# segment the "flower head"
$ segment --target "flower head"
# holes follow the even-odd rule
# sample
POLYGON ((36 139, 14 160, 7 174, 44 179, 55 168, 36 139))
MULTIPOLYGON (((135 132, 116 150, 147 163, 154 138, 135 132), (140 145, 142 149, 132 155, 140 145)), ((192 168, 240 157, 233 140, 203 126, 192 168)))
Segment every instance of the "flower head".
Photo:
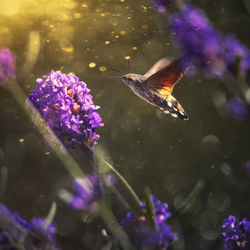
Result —
POLYGON ((226 36, 223 40, 222 44, 221 45, 222 49, 223 59, 228 70, 232 73, 236 73, 235 70, 235 64, 238 57, 239 59, 239 67, 240 73, 245 74, 249 70, 250 66, 250 52, 248 48, 243 45, 233 36, 226 36))
POLYGON ((211 76, 220 76, 228 71, 237 76, 238 72, 236 72, 235 67, 238 60, 239 62, 240 73, 245 75, 250 68, 250 51, 235 38, 232 36, 228 36, 224 37, 221 33, 216 30, 203 12, 196 8, 190 6, 185 8, 180 12, 173 14, 170 20, 170 27, 176 43, 182 53, 189 56, 193 59, 193 63, 200 68, 207 74, 211 76))
POLYGON ((5 48, 0 50, 0 85, 7 81, 8 78, 11 78, 15 77, 16 73, 15 59, 13 54, 9 49, 5 48))
POLYGON ((0 246, 9 245, 22 245, 24 249, 32 249, 36 250, 41 249, 57 249, 54 242, 54 235, 56 232, 56 228, 53 222, 44 229, 42 227, 44 219, 40 218, 33 218, 30 223, 21 218, 18 214, 14 213, 5 206, 0 203, 0 246))
POLYGON ((40 112, 51 128, 57 136, 63 143, 66 147, 73 148, 79 148, 87 144, 88 146, 93 147, 99 139, 99 135, 96 134, 96 130, 99 126, 103 126, 100 115, 96 111, 100 107, 93 104, 93 96, 89 94, 90 91, 84 82, 80 81, 78 77, 71 73, 67 74, 64 74, 59 71, 51 71, 49 74, 44 76, 44 79, 37 79, 37 89, 33 90, 29 97, 30 100, 33 104, 40 112))
POLYGON ((225 228, 229 229, 221 234, 224 236, 224 241, 223 241, 225 249, 226 250, 249 250, 250 248, 250 222, 245 218, 237 223, 236 224, 236 219, 234 216, 230 215, 228 218, 223 221, 222 227, 225 228))
MULTIPOLYGON (((160 247, 163 249, 167 249, 172 242, 177 238, 177 234, 171 230, 171 227, 166 223, 167 219, 172 215, 168 210, 168 205, 165 203, 161 203, 156 197, 152 195, 151 197, 152 201, 154 216, 155 221, 156 225, 156 229, 150 228, 149 224, 146 217, 144 215, 137 218, 131 213, 127 213, 126 217, 120 223, 126 228, 132 227, 133 231, 134 231, 133 235, 133 239, 136 247, 140 248, 144 246, 148 246, 154 249, 160 247)), ((144 199, 141 203, 141 207, 142 211, 145 211, 145 203, 144 199)))
POLYGON ((193 58, 195 62, 195 64, 199 64, 202 68, 213 74, 218 74, 223 73, 224 65, 219 56, 220 52, 221 35, 214 29, 212 25, 201 10, 191 7, 187 7, 181 12, 173 15, 170 20, 170 26, 177 45, 182 53, 186 54, 193 58))
POLYGON ((59 193, 60 198, 67 202, 72 208, 79 210, 89 211, 93 212, 97 209, 96 208, 97 201, 101 199, 102 197, 102 189, 100 184, 100 180, 98 176, 94 174, 83 179, 76 179, 73 183, 73 194, 71 194, 64 190, 61 190, 59 193))

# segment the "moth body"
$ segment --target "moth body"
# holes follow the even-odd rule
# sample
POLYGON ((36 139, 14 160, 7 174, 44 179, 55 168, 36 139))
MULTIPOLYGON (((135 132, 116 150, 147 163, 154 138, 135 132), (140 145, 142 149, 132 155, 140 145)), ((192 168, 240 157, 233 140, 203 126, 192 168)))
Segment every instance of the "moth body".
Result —
MULTIPOLYGON (((122 78, 123 83, 129 87, 134 93, 136 95, 143 100, 152 105, 164 111, 164 113, 168 114, 169 113, 174 117, 178 117, 187 121, 188 117, 184 110, 177 100, 171 95, 171 91, 167 91, 163 89, 162 87, 163 91, 160 89, 151 84, 151 78, 146 76, 148 75, 143 75, 131 73, 124 75, 122 78)), ((181 78, 181 75, 176 78, 176 82, 174 84, 181 78)))

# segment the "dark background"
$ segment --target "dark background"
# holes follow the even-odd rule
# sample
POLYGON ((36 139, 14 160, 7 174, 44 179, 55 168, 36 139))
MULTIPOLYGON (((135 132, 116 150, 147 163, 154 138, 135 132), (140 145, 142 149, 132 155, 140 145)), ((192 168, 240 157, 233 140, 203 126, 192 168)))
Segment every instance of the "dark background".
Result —
MULTIPOLYGON (((173 222, 173 228, 179 233, 179 239, 172 249, 201 250, 222 249, 221 226, 223 219, 230 214, 250 218, 249 182, 250 177, 245 166, 250 159, 249 148, 249 119, 241 120, 234 119, 226 108, 221 109, 215 104, 224 99, 226 104, 230 97, 236 95, 227 86, 227 80, 210 79, 200 76, 184 77, 174 90, 173 94, 181 103, 190 117, 190 121, 183 121, 166 115, 139 99, 119 80, 101 80, 107 76, 119 76, 119 73, 110 71, 109 67, 114 66, 128 72, 126 58, 130 55, 132 72, 143 74, 161 57, 167 56, 173 59, 179 56, 170 36, 167 21, 171 11, 161 14, 152 8, 148 1, 89 0, 85 1, 64 0, 22 1, 12 0, 5 3, 1 2, 0 21, 0 47, 8 47, 16 53, 18 71, 20 72, 27 57, 28 46, 35 46, 29 36, 31 31, 38 31, 40 36, 40 51, 34 67, 29 68, 29 73, 17 79, 27 95, 36 87, 35 79, 47 74, 51 69, 61 70, 65 73, 73 72, 91 88, 96 104, 101 106, 100 113, 106 126, 97 131, 101 135, 100 144, 108 153, 112 163, 122 174, 141 197, 145 186, 149 186, 158 199, 168 203, 173 212, 192 190, 201 177, 205 180, 205 186, 199 197, 189 211, 173 222), (93 61, 97 65, 93 68, 88 67, 93 61)), ((57 189, 71 186, 71 179, 59 160, 53 154, 35 130, 25 114, 6 90, 0 89, 0 129, 1 165, 8 165, 8 183, 2 201, 27 220, 34 216, 46 216, 52 202, 57 200, 58 208, 55 220, 58 226, 58 239, 63 249, 100 249, 105 240, 101 233, 103 226, 101 220, 70 211, 57 197, 57 189)), ((250 17, 242 1, 238 0, 210 1, 192 1, 197 6, 204 10, 217 29, 224 33, 234 33, 248 48, 250 44, 249 36, 250 17)), ((78 152, 76 158, 84 170, 91 169, 78 152)), ((125 209, 116 209, 118 220, 125 216, 125 209)), ((121 186, 120 191, 127 197, 127 191, 121 186)), ((113 207, 120 208, 115 203, 113 207)))

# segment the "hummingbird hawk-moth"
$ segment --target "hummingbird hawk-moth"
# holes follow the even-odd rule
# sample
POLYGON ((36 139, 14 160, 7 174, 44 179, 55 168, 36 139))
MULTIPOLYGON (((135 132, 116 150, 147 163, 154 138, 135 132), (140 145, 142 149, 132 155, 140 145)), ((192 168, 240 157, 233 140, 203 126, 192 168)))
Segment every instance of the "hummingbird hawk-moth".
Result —
POLYGON ((188 66, 186 62, 185 63, 185 58, 181 58, 170 63, 167 58, 163 58, 157 62, 147 73, 143 75, 131 73, 122 76, 122 82, 126 85, 139 97, 150 104, 160 109, 165 113, 170 114, 174 117, 178 117, 184 120, 188 120, 188 117, 186 113, 179 102, 172 96, 172 92, 174 87, 179 81, 183 76, 184 71, 188 66))

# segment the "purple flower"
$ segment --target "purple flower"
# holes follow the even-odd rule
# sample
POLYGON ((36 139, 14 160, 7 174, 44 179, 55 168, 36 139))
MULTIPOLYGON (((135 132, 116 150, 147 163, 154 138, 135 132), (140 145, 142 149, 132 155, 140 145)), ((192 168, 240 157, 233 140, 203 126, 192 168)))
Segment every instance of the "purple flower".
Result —
POLYGON ((210 73, 214 75, 222 74, 224 70, 224 64, 220 57, 221 35, 214 29, 212 25, 201 10, 190 7, 186 7, 182 12, 174 14, 170 19, 170 26, 177 45, 183 54, 189 55, 193 59, 194 63, 210 73))
POLYGON ((67 202, 74 209, 87 211, 94 212, 96 209, 97 202, 102 198, 102 190, 99 178, 97 175, 91 175, 93 176, 89 176, 84 179, 76 179, 73 183, 73 194, 71 194, 64 190, 61 190, 59 193, 60 198, 67 202))
MULTIPOLYGON (((57 249, 54 242, 54 235, 56 232, 56 228, 53 222, 46 228, 42 228, 43 223, 45 219, 39 218, 33 218, 30 223, 21 218, 18 214, 11 212, 7 207, 0 203, 0 247, 6 245, 17 245, 22 246, 23 249, 32 249, 36 250, 41 249, 48 249, 55 250, 57 249)), ((12 249, 11 247, 7 249, 12 249)))
POLYGON ((225 228, 229 229, 221 234, 224 236, 224 241, 223 241, 225 249, 226 250, 249 250, 250 248, 250 222, 245 218, 241 221, 237 223, 236 224, 236 219, 234 216, 230 215, 228 218, 223 221, 222 227, 225 228))
POLYGON ((249 108, 247 104, 240 99, 235 97, 230 99, 228 104, 231 115, 235 118, 239 120, 243 120, 248 116, 249 112, 249 108))
POLYGON ((231 36, 228 36, 223 39, 223 41, 221 45, 222 47, 223 59, 227 67, 230 72, 235 73, 235 64, 238 56, 239 60, 239 64, 240 63, 239 67, 240 73, 245 74, 250 67, 250 53, 247 47, 246 47, 239 42, 235 37, 231 36))
POLYGON ((100 115, 96 111, 100 107, 93 104, 93 96, 89 94, 90 91, 84 82, 80 81, 78 77, 71 73, 67 74, 64 74, 59 71, 52 71, 47 75, 43 77, 46 79, 37 79, 37 89, 33 90, 29 97, 30 100, 33 104, 40 112, 51 128, 57 136, 63 143, 66 147, 73 148, 80 148, 85 146, 86 144, 91 147, 95 145, 99 139, 99 135, 96 134, 96 130, 99 126, 103 126, 100 115))
POLYGON ((236 76, 239 73, 247 75, 246 74, 250 67, 250 51, 235 38, 231 36, 224 37, 221 33, 216 30, 201 10, 189 6, 183 9, 181 12, 173 14, 170 20, 170 26, 176 43, 182 53, 191 57, 194 65, 202 69, 207 74, 211 76, 220 76, 228 71, 236 76), (236 71, 238 60, 240 72, 236 71))
MULTIPOLYGON (((140 248, 144 246, 148 246, 155 249, 159 247, 163 249, 167 249, 172 242, 177 238, 177 234, 171 230, 171 227, 166 223, 167 219, 172 215, 168 210, 168 206, 166 203, 162 203, 158 201, 156 197, 152 195, 151 197, 152 201, 154 214, 154 218, 156 223, 156 228, 155 230, 150 227, 146 218, 144 215, 137 218, 136 216, 129 212, 126 216, 121 222, 122 226, 126 228, 132 227, 133 233, 133 240, 136 247, 140 248)), ((145 201, 141 201, 141 207, 142 211, 145 211, 145 201)))
POLYGON ((13 53, 7 48, 5 48, 0 50, 0 85, 1 85, 9 79, 7 78, 14 78, 16 74, 16 72, 15 59, 13 53))

